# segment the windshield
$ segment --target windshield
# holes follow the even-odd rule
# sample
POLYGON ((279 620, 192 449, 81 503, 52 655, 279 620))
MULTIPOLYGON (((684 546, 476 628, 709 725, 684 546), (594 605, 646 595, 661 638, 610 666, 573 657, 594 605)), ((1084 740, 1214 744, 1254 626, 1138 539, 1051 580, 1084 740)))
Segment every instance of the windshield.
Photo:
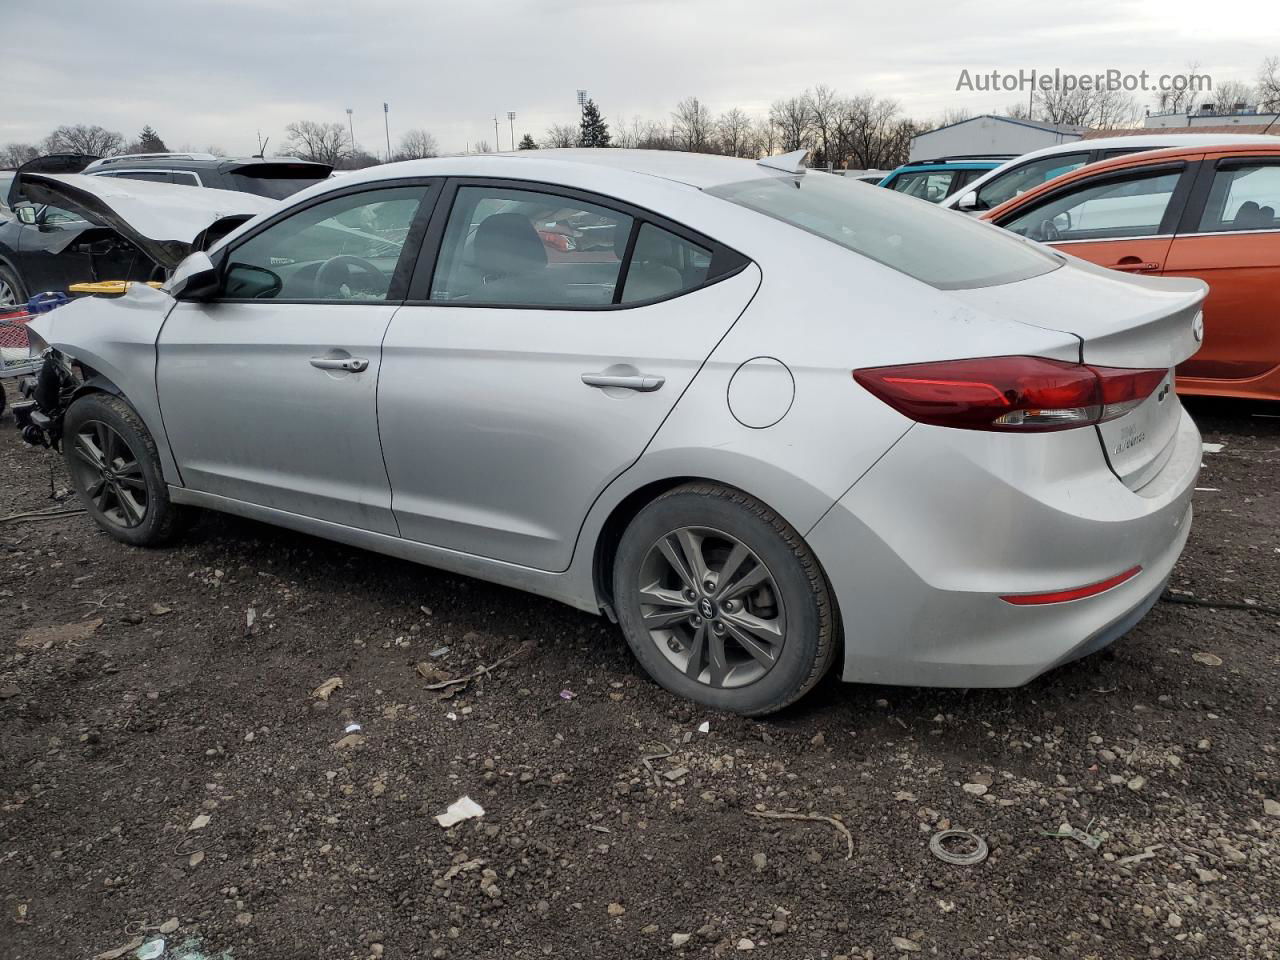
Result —
POLYGON ((1011 283, 1050 272, 1063 264, 1061 259, 990 226, 884 189, 871 189, 833 177, 809 175, 794 178, 767 177, 710 188, 709 193, 809 232, 940 289, 961 289, 1011 283))

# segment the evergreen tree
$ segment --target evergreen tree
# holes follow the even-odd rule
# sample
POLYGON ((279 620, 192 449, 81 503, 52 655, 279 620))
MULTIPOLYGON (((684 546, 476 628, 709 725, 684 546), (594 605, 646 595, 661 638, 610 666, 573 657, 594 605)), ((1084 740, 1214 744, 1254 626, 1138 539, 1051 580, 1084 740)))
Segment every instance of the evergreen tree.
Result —
POLYGON ((146 124, 139 135, 138 142, 139 152, 146 153, 160 153, 169 152, 166 145, 153 128, 146 124))
POLYGON ((609 147, 611 139, 607 125, 593 100, 588 100, 582 110, 582 117, 579 138, 579 145, 583 147, 609 147))
POLYGON ((538 149, 538 145, 530 135, 526 133, 519 143, 518 148, 520 150, 531 150, 538 149))

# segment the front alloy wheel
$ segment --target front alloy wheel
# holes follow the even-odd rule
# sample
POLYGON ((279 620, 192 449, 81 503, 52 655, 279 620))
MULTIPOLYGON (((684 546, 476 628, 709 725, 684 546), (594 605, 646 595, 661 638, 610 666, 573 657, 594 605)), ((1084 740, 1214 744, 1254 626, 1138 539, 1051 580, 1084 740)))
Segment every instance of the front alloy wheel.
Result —
POLYGON ((640 569, 638 591, 643 622, 656 649, 688 678, 718 688, 735 688, 757 681, 777 663, 786 638, 786 619, 778 586, 766 565, 741 540, 721 531, 703 527, 682 527, 660 538, 650 549, 640 569))
POLYGON ((122 528, 136 528, 145 521, 148 507, 147 487, 141 465, 126 441, 109 424, 96 420, 89 420, 79 425, 73 439, 71 464, 80 488, 106 521, 122 528))

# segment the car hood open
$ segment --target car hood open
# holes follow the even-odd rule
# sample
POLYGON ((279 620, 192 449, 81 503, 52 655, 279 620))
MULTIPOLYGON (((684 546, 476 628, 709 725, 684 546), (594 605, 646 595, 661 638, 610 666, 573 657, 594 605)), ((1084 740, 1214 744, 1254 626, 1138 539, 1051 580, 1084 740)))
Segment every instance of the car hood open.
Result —
POLYGON ((200 234, 216 224, 238 223, 278 209, 281 202, 247 193, 108 177, 20 171, 15 189, 31 202, 48 204, 82 215, 88 222, 115 230, 163 267, 171 269, 189 254, 200 234))

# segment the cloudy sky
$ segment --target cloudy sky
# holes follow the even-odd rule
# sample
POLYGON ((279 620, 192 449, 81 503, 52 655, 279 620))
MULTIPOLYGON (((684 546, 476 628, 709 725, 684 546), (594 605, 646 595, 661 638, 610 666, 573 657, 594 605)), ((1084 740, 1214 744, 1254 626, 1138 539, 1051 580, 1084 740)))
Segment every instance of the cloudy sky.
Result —
POLYGON ((1280 55, 1280 4, 1270 0, 1093 0, 1040 4, 1019 0, 919 0, 860 4, 847 0, 402 0, 3 0, 5 49, 0 61, 0 142, 36 142, 60 123, 97 123, 133 138, 145 123, 154 126, 171 148, 216 146, 232 153, 256 152, 258 133, 283 146, 285 125, 296 119, 343 121, 351 107, 357 141, 374 152, 384 151, 382 102, 390 102, 391 139, 410 127, 430 129, 447 152, 482 139, 494 142, 494 113, 500 115, 501 147, 510 145, 506 111, 517 112, 516 133, 541 138, 548 124, 576 121, 575 89, 586 88, 611 123, 637 116, 664 120, 680 98, 696 94, 716 113, 734 106, 761 115, 771 101, 822 82, 849 94, 869 91, 897 98, 913 117, 939 116, 948 107, 995 110, 1026 96, 955 91, 959 72, 1035 68, 1083 73, 1111 69, 1176 74, 1193 61, 1216 80, 1252 80, 1265 56, 1280 55))

